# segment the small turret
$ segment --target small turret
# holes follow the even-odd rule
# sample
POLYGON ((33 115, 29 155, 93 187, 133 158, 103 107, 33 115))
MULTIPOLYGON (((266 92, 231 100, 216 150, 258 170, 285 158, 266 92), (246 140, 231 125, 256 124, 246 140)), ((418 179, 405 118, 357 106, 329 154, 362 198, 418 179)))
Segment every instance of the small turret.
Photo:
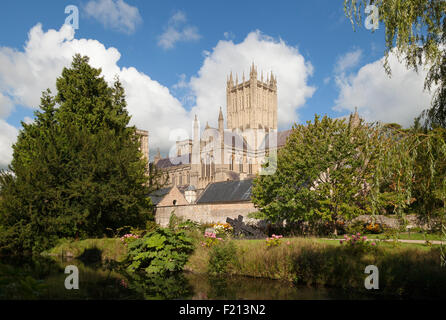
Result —
POLYGON ((161 159, 160 149, 158 147, 157 149, 157 153, 154 158, 154 164, 156 165, 161 159))
POLYGON ((257 80, 257 70, 254 64, 254 63, 253 61, 250 71, 250 79, 253 80, 257 80))

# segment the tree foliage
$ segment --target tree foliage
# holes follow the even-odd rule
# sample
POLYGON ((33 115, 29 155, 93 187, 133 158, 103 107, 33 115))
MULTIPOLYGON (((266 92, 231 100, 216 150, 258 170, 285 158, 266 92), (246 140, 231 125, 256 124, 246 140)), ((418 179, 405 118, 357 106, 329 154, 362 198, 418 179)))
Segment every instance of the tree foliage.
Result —
POLYGON ((407 165, 410 160, 399 156, 406 147, 407 142, 395 127, 366 124, 362 121, 355 125, 342 119, 332 119, 326 116, 321 119, 316 115, 314 122, 309 122, 305 125, 295 125, 283 149, 278 152, 278 168, 274 175, 258 176, 254 182, 253 201, 264 217, 273 222, 283 221, 292 222, 308 221, 313 222, 326 221, 335 226, 338 220, 349 220, 359 215, 367 213, 375 214, 387 209, 396 212, 410 205, 410 195, 411 167, 407 165))
POLYGON ((417 70, 419 66, 430 66, 430 70, 426 80, 426 87, 430 88, 432 84, 437 84, 439 80, 440 67, 445 54, 444 47, 445 43, 446 23, 445 19, 446 7, 446 2, 443 0, 344 0, 344 11, 353 24, 361 25, 363 16, 363 12, 367 5, 375 5, 379 11, 379 21, 384 23, 385 27, 385 42, 386 46, 385 59, 385 69, 390 75, 391 71, 388 61, 389 54, 393 51, 400 58, 405 60, 407 67, 417 70))
POLYGON ((22 123, 23 127, 13 148, 13 159, 8 172, 2 172, 0 176, 1 197, 0 208, 0 249, 7 252, 40 251, 49 247, 62 237, 72 237, 103 236, 107 228, 116 229, 123 226, 143 226, 150 217, 151 209, 147 196, 153 186, 148 184, 147 162, 142 160, 136 129, 128 126, 130 118, 126 110, 125 93, 118 79, 111 88, 101 75, 101 69, 92 68, 88 63, 89 58, 76 55, 70 68, 65 68, 56 83, 57 93, 54 97, 49 90, 43 93, 34 124, 22 123))

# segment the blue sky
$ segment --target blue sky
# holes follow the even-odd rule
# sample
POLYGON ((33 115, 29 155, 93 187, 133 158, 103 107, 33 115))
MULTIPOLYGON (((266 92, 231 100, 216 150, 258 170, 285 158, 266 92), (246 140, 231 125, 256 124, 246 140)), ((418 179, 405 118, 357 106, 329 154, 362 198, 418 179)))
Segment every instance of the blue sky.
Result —
POLYGON ((10 161, 10 145, 15 141, 14 134, 21 128, 20 121, 32 121, 33 113, 38 106, 37 94, 47 87, 54 87, 55 78, 60 74, 61 68, 69 63, 68 56, 78 48, 85 48, 86 53, 94 52, 96 66, 105 65, 104 69, 123 77, 129 98, 129 109, 136 125, 151 132, 151 149, 159 147, 166 151, 169 134, 197 112, 203 121, 216 122, 219 105, 226 106, 223 100, 226 88, 220 84, 230 70, 239 73, 249 71, 249 60, 254 61, 260 68, 278 73, 280 129, 288 129, 295 121, 300 123, 313 119, 315 113, 339 117, 349 114, 356 106, 362 116, 368 119, 409 124, 414 115, 427 106, 429 95, 422 92, 423 75, 407 71, 394 59, 394 77, 390 79, 384 75, 380 64, 384 51, 384 25, 373 33, 362 25, 354 31, 350 22, 343 13, 343 0, 257 1, 151 1, 135 0, 29 1, 15 0, 1 3, 0 15, 0 95, 0 137, 1 167, 10 161), (70 38, 70 31, 61 29, 67 16, 64 11, 67 4, 79 7, 79 28, 70 38), (75 40, 97 40, 86 47, 75 40), (285 73, 289 63, 290 76, 285 73), (34 28, 33 39, 29 32, 34 28), (170 116, 173 125, 167 124, 170 116), (36 45, 27 46, 28 41, 36 45))

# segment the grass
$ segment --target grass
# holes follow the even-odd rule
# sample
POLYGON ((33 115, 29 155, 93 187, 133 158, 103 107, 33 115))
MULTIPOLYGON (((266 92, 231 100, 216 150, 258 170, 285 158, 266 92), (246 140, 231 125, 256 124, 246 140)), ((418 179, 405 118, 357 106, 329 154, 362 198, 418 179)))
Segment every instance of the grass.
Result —
MULTIPOLYGON (((401 240, 431 240, 429 241, 435 240, 439 241, 443 240, 441 234, 429 233, 426 234, 418 232, 402 232, 400 233, 399 233, 397 238, 401 240)), ((368 238, 373 239, 378 239, 383 240, 387 239, 392 240, 392 236, 387 236, 383 233, 381 234, 365 234, 368 238)), ((343 238, 343 235, 339 235, 335 238, 339 239, 343 238)))
MULTIPOLYGON (((283 239, 280 246, 268 249, 264 240, 232 240, 237 248, 237 261, 227 269, 229 274, 281 280, 311 286, 317 286, 336 287, 351 290, 365 291, 364 284, 365 275, 364 270, 367 265, 375 265, 379 268, 380 278, 380 294, 392 296, 416 298, 421 297, 430 297, 437 298, 446 294, 446 273, 440 266, 440 254, 438 246, 429 247, 423 244, 393 243, 379 242, 376 248, 362 252, 356 252, 342 245, 337 241, 312 238, 289 238, 283 239)), ((199 246, 189 260, 186 270, 198 273, 205 273, 208 266, 209 256, 213 252, 208 248, 199 246)))
POLYGON ((57 256, 67 256, 78 257, 85 253, 88 250, 93 250, 97 249, 101 252, 102 260, 114 260, 119 262, 123 260, 125 257, 127 250, 122 241, 118 238, 104 238, 100 239, 90 239, 75 241, 71 241, 63 239, 53 248, 42 253, 42 255, 57 256))

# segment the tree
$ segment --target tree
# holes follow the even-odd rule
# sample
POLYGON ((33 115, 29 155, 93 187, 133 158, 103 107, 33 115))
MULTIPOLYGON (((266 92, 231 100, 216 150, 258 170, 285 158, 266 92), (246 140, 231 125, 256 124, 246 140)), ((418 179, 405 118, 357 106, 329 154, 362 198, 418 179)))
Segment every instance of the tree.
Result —
POLYGON ((0 176, 1 197, 0 208, 0 250, 14 253, 26 251, 39 252, 52 246, 59 239, 65 237, 86 237, 103 236, 107 228, 115 229, 125 226, 142 227, 151 216, 151 205, 147 195, 156 187, 149 183, 147 162, 142 159, 135 127, 128 127, 130 117, 126 111, 125 92, 117 78, 112 88, 100 75, 102 70, 93 68, 88 64, 89 58, 76 55, 70 68, 65 68, 56 83, 57 93, 54 97, 49 90, 42 94, 40 111, 36 112, 36 121, 31 124, 22 123, 23 127, 13 148, 13 160, 9 168, 11 173, 2 172, 0 176))
POLYGON ((410 177, 405 179, 405 165, 403 160, 394 156, 399 150, 398 138, 393 127, 381 127, 377 125, 367 125, 361 121, 355 125, 342 120, 316 116, 313 123, 309 122, 305 125, 295 125, 283 149, 278 152, 277 169, 275 175, 259 176, 254 180, 253 201, 263 217, 273 222, 286 221, 291 223, 305 221, 312 222, 325 221, 331 223, 336 233, 337 220, 349 220, 362 214, 379 212, 393 203, 393 210, 407 206, 406 187, 410 177), (393 182, 394 188, 389 187, 393 182))

